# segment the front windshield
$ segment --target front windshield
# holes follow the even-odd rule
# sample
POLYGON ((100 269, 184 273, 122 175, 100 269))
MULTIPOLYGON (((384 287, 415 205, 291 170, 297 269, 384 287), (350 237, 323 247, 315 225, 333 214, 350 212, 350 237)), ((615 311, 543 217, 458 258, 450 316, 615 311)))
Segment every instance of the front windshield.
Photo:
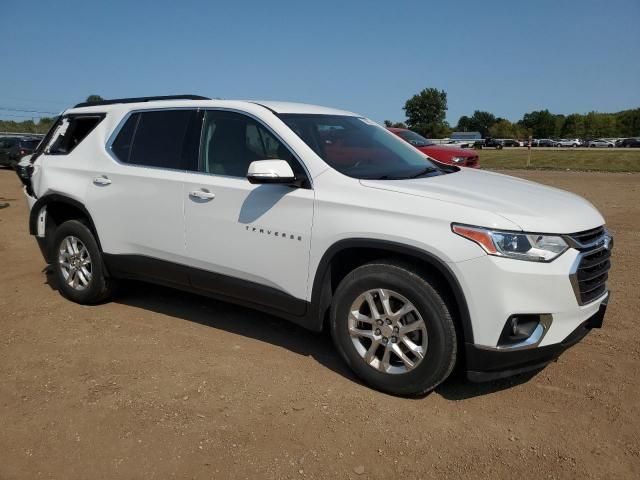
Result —
POLYGON ((331 167, 348 176, 363 179, 403 179, 443 173, 438 166, 413 147, 378 125, 365 118, 349 116, 331 115, 280 114, 280 118, 313 150, 331 167))
POLYGON ((417 133, 410 130, 401 130, 397 132, 400 137, 417 147, 422 147, 426 146, 435 145, 435 143, 423 137, 417 133))

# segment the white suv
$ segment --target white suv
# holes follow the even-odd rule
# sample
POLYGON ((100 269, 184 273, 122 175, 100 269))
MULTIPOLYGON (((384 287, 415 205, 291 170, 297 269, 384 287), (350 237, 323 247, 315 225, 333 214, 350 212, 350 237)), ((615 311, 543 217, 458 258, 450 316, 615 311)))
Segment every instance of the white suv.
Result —
POLYGON ((77 303, 92 304, 107 300, 118 278, 140 279, 200 293, 281 316, 314 331, 330 328, 337 349, 352 369, 368 384, 395 395, 426 394, 447 378, 457 363, 472 380, 493 379, 543 367, 594 327, 601 326, 609 294, 606 286, 612 243, 601 215, 590 203, 573 194, 496 173, 439 164, 365 117, 336 109, 293 103, 210 100, 192 96, 113 100, 81 105, 65 111, 31 158, 32 165, 20 169, 30 207, 30 227, 58 281, 61 294, 77 303))

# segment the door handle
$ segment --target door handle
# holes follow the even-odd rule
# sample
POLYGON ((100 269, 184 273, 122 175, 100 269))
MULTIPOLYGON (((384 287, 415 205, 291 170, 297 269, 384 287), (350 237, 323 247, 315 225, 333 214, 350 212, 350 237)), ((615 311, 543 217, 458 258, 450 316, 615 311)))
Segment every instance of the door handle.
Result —
POLYGON ((94 177, 92 182, 96 185, 104 186, 109 185, 113 182, 110 179, 105 176, 98 176, 100 177, 94 177))
POLYGON ((191 191, 189 194, 190 197, 199 199, 200 200, 211 200, 215 198, 215 194, 211 192, 204 190, 194 190, 196 191, 191 191))

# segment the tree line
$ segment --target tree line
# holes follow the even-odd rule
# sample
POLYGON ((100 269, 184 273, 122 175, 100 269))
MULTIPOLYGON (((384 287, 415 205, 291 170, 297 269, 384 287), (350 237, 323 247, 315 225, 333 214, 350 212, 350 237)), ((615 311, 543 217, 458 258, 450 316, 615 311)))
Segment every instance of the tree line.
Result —
MULTIPOLYGON (((42 117, 36 122, 33 120, 18 121, 4 120, 0 120, 0 132, 8 132, 27 133, 44 134, 48 131, 56 120, 57 117, 42 117)), ((90 102, 103 101, 102 97, 98 95, 89 95, 85 101, 90 102)))
MULTIPOLYGON (((446 138, 454 131, 478 131, 485 137, 525 139, 530 136, 537 138, 594 138, 603 137, 607 138, 640 136, 640 108, 631 109, 613 113, 590 112, 586 114, 575 113, 570 115, 554 114, 547 109, 525 113, 521 119, 515 122, 496 116, 489 112, 477 110, 470 116, 462 115, 454 128, 445 120, 447 109, 447 92, 433 88, 426 88, 406 101, 403 108, 406 115, 406 122, 383 121, 387 127, 409 128, 428 138, 446 138)), ((19 121, 0 120, 0 132, 46 133, 56 119, 42 116, 37 123, 32 120, 19 121)), ((100 95, 90 95, 85 101, 102 101, 100 95)))
POLYGON ((475 110, 471 116, 464 115, 460 117, 456 126, 452 127, 445 119, 447 108, 447 95, 445 91, 432 88, 426 88, 406 101, 404 108, 406 116, 406 122, 393 122, 385 119, 385 126, 392 127, 409 128, 428 138, 439 138, 448 137, 454 131, 478 131, 485 137, 525 139, 530 136, 537 138, 568 138, 627 137, 640 136, 640 108, 631 109, 613 113, 590 112, 586 114, 575 113, 567 115, 553 113, 546 109, 525 113, 521 119, 515 122, 496 116, 490 112, 475 110))

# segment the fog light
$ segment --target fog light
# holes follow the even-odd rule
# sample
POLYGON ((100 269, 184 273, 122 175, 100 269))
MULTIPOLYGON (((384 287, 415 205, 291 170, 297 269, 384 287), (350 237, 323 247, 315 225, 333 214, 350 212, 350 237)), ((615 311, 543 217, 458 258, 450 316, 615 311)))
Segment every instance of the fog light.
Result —
POLYGON ((498 347, 512 346, 528 339, 534 332, 540 323, 540 315, 536 314, 520 314, 516 315, 513 315, 508 318, 502 332, 498 343, 498 347))

